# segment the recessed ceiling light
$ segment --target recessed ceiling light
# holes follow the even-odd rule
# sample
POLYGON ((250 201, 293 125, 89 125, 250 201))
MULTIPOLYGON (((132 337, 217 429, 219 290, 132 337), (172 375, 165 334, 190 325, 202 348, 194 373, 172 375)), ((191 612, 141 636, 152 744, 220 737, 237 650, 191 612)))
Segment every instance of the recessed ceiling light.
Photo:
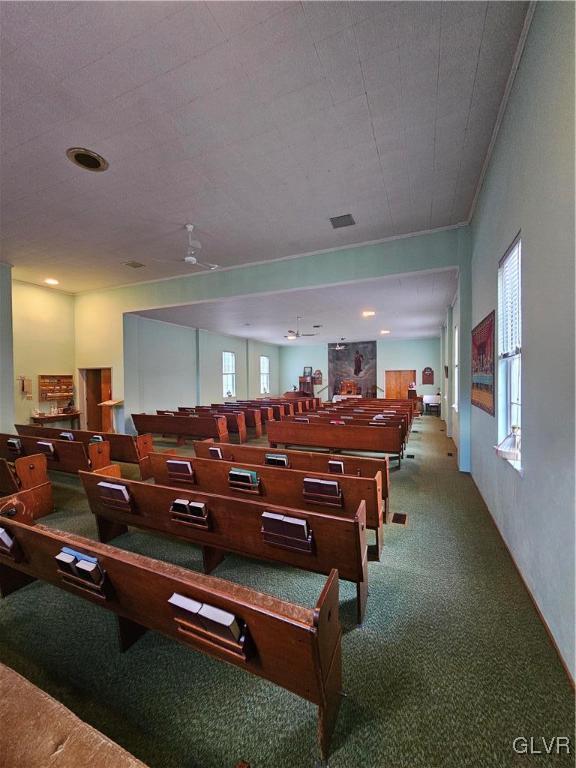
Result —
POLYGON ((107 170, 109 163, 100 155, 92 150, 79 147, 72 147, 67 150, 66 154, 70 161, 79 166, 87 170, 95 172, 101 172, 107 170))
POLYGON ((59 282, 57 279, 51 278, 46 278, 44 282, 49 285, 54 286, 59 284, 59 282))
POLYGON ((389 330, 381 330, 380 333, 382 335, 387 335, 391 333, 391 331, 389 330))
POLYGON ((362 316, 366 318, 375 316, 375 311, 371 310, 366 310, 362 312, 362 316))

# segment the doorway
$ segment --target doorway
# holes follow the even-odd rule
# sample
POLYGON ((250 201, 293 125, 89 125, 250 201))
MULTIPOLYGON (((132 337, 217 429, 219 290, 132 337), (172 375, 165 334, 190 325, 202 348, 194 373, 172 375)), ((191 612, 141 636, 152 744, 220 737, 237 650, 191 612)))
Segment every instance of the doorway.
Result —
POLYGON ((416 382, 416 370, 385 370, 385 397, 389 399, 406 399, 408 396, 408 390, 411 383, 416 382))
POLYGON ((99 407, 99 403, 112 399, 112 383, 111 368, 79 369, 79 400, 80 408, 83 412, 82 425, 85 429, 97 431, 112 431, 111 409, 99 407))

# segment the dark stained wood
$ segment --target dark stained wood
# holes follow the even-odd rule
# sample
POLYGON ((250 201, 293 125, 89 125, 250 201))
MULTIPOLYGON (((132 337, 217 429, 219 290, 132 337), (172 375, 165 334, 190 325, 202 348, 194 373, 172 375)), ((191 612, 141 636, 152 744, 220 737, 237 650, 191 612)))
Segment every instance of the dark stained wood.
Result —
POLYGON ((403 446, 401 426, 380 427, 349 425, 336 425, 321 423, 303 423, 284 420, 280 422, 270 422, 267 432, 269 443, 271 447, 283 445, 323 447, 333 452, 334 450, 363 451, 396 455, 400 467, 403 446))
POLYGON ((176 435, 181 443, 186 439, 213 437, 224 442, 229 442, 229 436, 225 416, 183 416, 148 414, 132 414, 134 425, 139 434, 146 433, 168 435, 176 435))
POLYGON ((22 456, 29 456, 40 454, 45 455, 38 444, 44 441, 52 443, 54 447, 54 453, 47 457, 47 469, 69 473, 76 473, 81 470, 90 471, 101 468, 110 464, 110 444, 106 442, 97 443, 86 445, 80 442, 47 438, 40 438, 18 435, 0 434, 0 457, 12 461, 22 456), (16 453, 9 447, 8 440, 12 438, 16 438, 20 441, 21 447, 20 451, 16 453))
POLYGON ((335 567, 341 577, 357 585, 358 622, 362 621, 366 602, 368 574, 367 569, 366 517, 365 504, 362 499, 353 514, 333 515, 329 511, 317 512, 269 504, 252 497, 232 498, 188 488, 184 489, 122 479, 121 484, 128 489, 131 501, 127 509, 119 509, 109 506, 102 497, 97 484, 104 478, 115 481, 119 476, 117 472, 111 476, 107 468, 96 473, 80 473, 91 510, 96 517, 100 541, 107 542, 126 531, 129 525, 173 536, 202 546, 205 572, 210 573, 222 560, 228 551, 263 560, 285 563, 305 570, 328 574, 335 567), (284 548, 268 542, 262 534, 262 515, 265 511, 306 520, 313 537, 313 551, 307 552, 284 548), (208 510, 208 527, 196 527, 176 518, 170 510, 176 498, 205 503, 208 510))
MULTIPOLYGON (((266 446, 225 444, 219 443, 218 447, 222 450, 223 459, 229 462, 243 462, 255 465, 262 465, 267 466, 266 455, 271 453, 280 454, 287 457, 289 464, 288 468, 302 470, 307 472, 330 473, 330 460, 343 463, 343 474, 355 477, 361 477, 374 479, 384 504, 384 523, 386 521, 390 506, 389 458, 385 456, 377 459, 339 454, 329 454, 321 452, 308 452, 300 450, 272 449, 266 446)), ((196 457, 206 459, 215 459, 210 454, 210 447, 214 447, 215 443, 211 438, 201 441, 195 441, 193 445, 196 457)), ((336 474, 331 476, 336 479, 341 475, 336 474)))
POLYGON ((341 689, 341 630, 338 612, 338 573, 332 571, 313 611, 217 578, 191 572, 182 568, 39 525, 29 526, 12 520, 7 527, 25 555, 19 563, 0 553, 0 582, 3 594, 10 588, 8 570, 43 580, 111 611, 132 624, 123 621, 119 633, 126 645, 143 628, 157 631, 195 650, 242 668, 255 675, 271 681, 318 706, 318 740, 322 759, 327 759, 340 702, 341 689), (232 613, 246 626, 247 652, 241 655, 203 632, 183 632, 168 602, 174 592, 232 613), (60 573, 54 558, 65 545, 98 558, 109 588, 107 597, 80 586, 60 573))
POLYGON ((69 413, 53 414, 47 414, 36 416, 31 416, 31 422, 35 424, 41 425, 58 421, 69 421, 72 427, 75 421, 79 427, 80 421, 81 412, 75 410, 69 413))
POLYGON ((89 445, 94 436, 102 437, 110 446, 110 460, 119 462, 139 465, 141 479, 149 478, 149 463, 148 456, 153 450, 153 442, 152 435, 144 433, 136 436, 118 433, 102 432, 90 430, 65 430, 54 428, 42 428, 29 425, 14 425, 19 435, 33 436, 40 438, 51 438, 58 439, 63 431, 72 432, 74 440, 89 445))
POLYGON ((54 509, 52 494, 52 487, 50 481, 45 482, 27 489, 21 489, 17 491, 0 498, 0 521, 4 518, 10 519, 15 516, 19 520, 31 524, 37 519, 52 513, 54 509))

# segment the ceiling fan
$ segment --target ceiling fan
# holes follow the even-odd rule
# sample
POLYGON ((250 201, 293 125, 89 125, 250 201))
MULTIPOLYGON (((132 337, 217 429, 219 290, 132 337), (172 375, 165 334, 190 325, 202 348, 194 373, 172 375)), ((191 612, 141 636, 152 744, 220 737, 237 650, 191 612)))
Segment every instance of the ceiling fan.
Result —
MULTIPOLYGON (((299 326, 299 321, 304 318, 297 316, 296 330, 290 330, 290 328, 284 338, 291 340, 297 339, 303 337, 312 337, 318 335, 318 333, 304 333, 300 331, 299 326)), ((313 326, 314 329, 321 328, 321 325, 318 324, 313 326)))
POLYGON ((194 224, 186 224, 185 227, 188 234, 188 246, 186 255, 183 259, 183 261, 192 266, 198 266, 212 271, 218 269, 219 265, 211 263, 203 263, 198 260, 196 256, 197 251, 201 250, 202 246, 201 242, 193 238, 194 224))
POLYGON ((335 351, 339 351, 343 350, 347 348, 347 345, 340 343, 345 341, 345 337, 341 337, 340 339, 333 348, 335 351))

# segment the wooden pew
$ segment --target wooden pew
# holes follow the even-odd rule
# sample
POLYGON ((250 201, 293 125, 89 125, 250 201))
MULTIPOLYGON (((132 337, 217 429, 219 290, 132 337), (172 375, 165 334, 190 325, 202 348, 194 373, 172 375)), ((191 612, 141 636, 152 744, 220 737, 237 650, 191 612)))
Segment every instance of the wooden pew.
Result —
POLYGON ((192 457, 181 457, 171 453, 154 453, 150 455, 152 475, 156 483, 167 486, 189 488, 203 492, 238 498, 250 496, 255 500, 295 509, 316 511, 321 514, 342 515, 354 518, 361 503, 365 503, 367 528, 375 531, 376 541, 375 552, 371 552, 373 559, 379 559, 383 542, 383 507, 381 487, 377 479, 327 474, 293 469, 288 470, 270 466, 243 464, 192 457), (306 478, 319 480, 322 484, 337 481, 339 493, 338 497, 326 497, 307 491, 306 478), (229 472, 235 468, 255 472, 258 477, 257 485, 249 486, 229 480, 229 472))
POLYGON ((40 454, 45 455, 47 459, 47 469, 51 470, 75 474, 82 470, 89 472, 110 465, 110 444, 106 442, 95 443, 87 445, 78 441, 72 441, 49 438, 44 439, 22 435, 0 434, 0 458, 12 461, 22 456, 30 456, 40 454))
MULTIPOLYGON (((214 407, 223 408, 230 408, 232 409, 239 408, 246 413, 253 411, 259 413, 262 429, 264 429, 267 421, 275 419, 274 410, 271 406, 267 406, 260 404, 253 403, 249 404, 234 402, 235 403, 213 404, 214 407)), ((251 425, 247 418, 247 426, 251 425)))
POLYGON ((275 448, 280 444, 286 446, 291 445, 317 447, 324 447, 332 452, 336 450, 357 451, 362 451, 391 454, 396 458, 400 468, 403 445, 401 427, 380 427, 324 424, 325 423, 303 423, 284 420, 280 422, 271 422, 268 428, 268 437, 269 445, 275 448))
POLYGON ((0 511, 16 503, 17 495, 25 491, 35 518, 46 516, 54 511, 54 506, 52 494, 52 487, 48 477, 46 456, 42 455, 31 455, 16 459, 12 465, 5 458, 0 459, 0 511))
POLYGON ((118 484, 119 468, 115 464, 97 473, 80 473, 91 510, 95 514, 100 541, 106 542, 127 531, 127 525, 174 536, 201 546, 205 573, 211 573, 229 551, 250 557, 284 563, 313 572, 329 574, 334 567, 341 578, 355 583, 357 594, 357 622, 362 623, 368 592, 367 545, 365 528, 366 514, 364 505, 360 505, 353 519, 259 503, 249 498, 239 499, 136 481, 123 480, 118 484), (109 487, 106 483, 116 485, 116 495, 120 484, 126 490, 127 503, 109 497, 109 487), (201 517, 187 512, 183 500, 205 505, 203 509, 193 508, 201 517), (307 535, 299 539, 304 526, 307 535), (278 534, 278 528, 288 532, 278 534))
POLYGON ((155 411, 159 415, 170 415, 181 418, 194 417, 199 417, 203 418, 211 416, 220 416, 225 417, 228 433, 238 435, 238 442, 243 443, 248 442, 247 429, 244 414, 240 412, 220 412, 208 408, 204 409, 188 409, 184 411, 179 408, 177 411, 161 410, 155 411))
POLYGON ((59 439, 62 434, 72 435, 74 439, 87 445, 95 441, 94 438, 100 438, 110 444, 110 461, 139 465, 141 479, 147 479, 149 475, 149 463, 148 456, 154 449, 151 434, 132 435, 84 430, 73 430, 33 425, 14 425, 19 435, 33 436, 41 438, 46 437, 59 439))
POLYGON ((257 438, 262 436, 264 420, 262 411, 267 410, 262 408, 242 406, 212 404, 211 408, 216 409, 217 412, 226 413, 229 411, 234 412, 240 412, 244 414, 246 425, 247 428, 253 431, 253 437, 257 438))
POLYGON ((246 462, 250 464, 282 467, 281 461, 287 460, 286 468, 296 469, 313 472, 347 475, 374 479, 381 488, 381 495, 384 502, 384 524, 389 515, 390 500, 389 457, 371 458, 294 450, 271 451, 266 446, 225 444, 220 443, 216 446, 212 438, 201 441, 193 441, 194 453, 199 458, 219 460, 219 456, 209 449, 216 447, 220 448, 223 460, 231 462, 246 462))
MULTIPOLYGON (((4 597, 38 578, 116 614, 120 649, 127 650, 148 629, 159 632, 194 650, 229 663, 270 681, 318 706, 318 740, 322 760, 327 759, 340 705, 341 687, 341 629, 339 620, 338 573, 332 570, 314 609, 308 609, 215 577, 191 572, 183 568, 77 536, 30 523, 33 518, 22 513, 19 518, 2 518, 2 526, 13 545, 0 549, 0 593, 4 597), (56 557, 82 567, 82 573, 93 572, 94 582, 65 570, 56 557), (77 556, 62 553, 64 547, 72 549, 77 556)), ((181 710, 181 695, 175 696, 181 710)))
POLYGON ((138 434, 147 433, 166 435, 175 435, 178 439, 178 444, 182 444, 187 439, 213 437, 224 442, 229 442, 229 435, 225 416, 194 416, 186 415, 182 416, 149 414, 132 414, 132 419, 138 434))
POLYGON ((402 458, 409 434, 407 414, 387 414, 379 412, 370 415, 366 413, 362 414, 343 412, 320 412, 301 415, 287 418, 286 420, 301 423, 317 423, 342 425, 344 424, 354 426, 369 426, 378 427, 387 426, 400 427, 402 439, 402 458))

